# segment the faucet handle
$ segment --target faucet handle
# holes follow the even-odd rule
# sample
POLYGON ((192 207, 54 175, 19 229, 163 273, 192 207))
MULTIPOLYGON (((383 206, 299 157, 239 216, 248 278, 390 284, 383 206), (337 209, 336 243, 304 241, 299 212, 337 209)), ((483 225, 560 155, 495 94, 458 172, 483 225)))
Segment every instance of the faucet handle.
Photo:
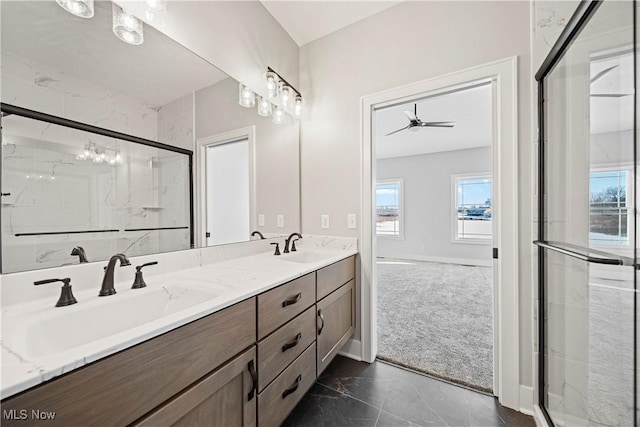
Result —
POLYGON ((281 255, 279 248, 279 243, 275 242, 272 242, 271 245, 275 245, 275 250, 274 255, 281 255))
POLYGON ((136 266, 136 271, 134 281, 132 287, 132 289, 136 289, 143 288, 147 286, 144 280, 142 273, 142 268, 149 266, 158 264, 158 261, 153 261, 155 262, 151 262, 136 266))
POLYGON ((63 286, 61 288, 61 294, 55 306, 59 307, 71 305, 77 303, 77 301, 73 295, 70 283, 71 279, 69 278, 62 279, 49 279, 37 281, 34 282, 34 285, 39 285, 57 282, 63 282, 63 286))

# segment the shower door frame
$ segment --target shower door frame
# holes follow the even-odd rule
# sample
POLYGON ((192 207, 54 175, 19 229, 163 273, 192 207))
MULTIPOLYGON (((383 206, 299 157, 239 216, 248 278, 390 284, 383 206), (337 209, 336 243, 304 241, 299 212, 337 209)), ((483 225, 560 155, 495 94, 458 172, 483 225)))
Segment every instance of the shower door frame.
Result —
MULTIPOLYGON (((538 336, 537 395, 538 401, 535 406, 542 414, 548 426, 555 426, 545 405, 546 394, 545 389, 545 361, 546 328, 545 321, 546 314, 545 307, 545 250, 552 250, 590 262, 619 265, 628 265, 628 260, 623 261, 590 256, 555 246, 546 241, 545 228, 545 127, 545 79, 563 57, 566 52, 602 4, 602 0, 582 0, 535 75, 537 83, 538 137, 538 235, 537 240, 533 242, 538 248, 538 336)), ((638 337, 637 320, 638 295, 635 291, 634 304, 634 383, 633 400, 636 405, 638 401, 637 342, 638 337)), ((634 155, 633 176, 637 177, 637 91, 634 91, 634 155)), ((636 1, 633 0, 633 25, 634 69, 637 69, 637 40, 636 1)), ((634 427, 638 426, 637 406, 634 412, 634 427)), ((635 249, 637 246, 637 232, 634 232, 633 241, 635 249)), ((637 274, 634 274, 634 287, 637 291, 637 274)), ((637 226, 637 216, 634 209, 633 222, 637 226)), ((634 269, 638 270, 638 264, 634 264, 634 269)), ((634 253, 632 262, 636 262, 634 253)), ((638 192, 635 185, 633 191, 638 192)), ((633 197, 634 205, 637 198, 633 197)), ((634 225, 633 229, 638 230, 634 225)))

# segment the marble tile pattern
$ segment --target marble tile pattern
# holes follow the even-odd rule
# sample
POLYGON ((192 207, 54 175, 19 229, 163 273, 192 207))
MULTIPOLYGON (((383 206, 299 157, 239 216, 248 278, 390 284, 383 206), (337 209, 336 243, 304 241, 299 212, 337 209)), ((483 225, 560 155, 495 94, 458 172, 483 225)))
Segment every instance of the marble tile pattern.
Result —
MULTIPOLYGON (((222 309, 262 292, 357 253, 354 249, 318 248, 300 245, 299 251, 311 251, 322 256, 316 261, 305 263, 286 261, 287 256, 274 257, 271 242, 284 240, 280 237, 222 246, 132 257, 130 266, 115 268, 115 295, 103 298, 98 296, 105 263, 101 262, 1 275, 0 297, 2 302, 2 331, 0 346, 2 351, 1 398, 5 398, 67 372, 222 309), (179 311, 167 313, 126 329, 91 337, 90 341, 70 348, 57 349, 45 354, 25 354, 25 344, 29 339, 21 328, 40 319, 58 317, 62 319, 66 313, 78 317, 77 311, 87 312, 86 319, 75 322, 78 328, 93 328, 94 324, 89 307, 104 310, 102 304, 124 304, 143 292, 152 292, 165 285, 207 293, 214 292, 215 296, 179 311), (54 307, 60 293, 60 284, 33 286, 33 281, 57 277, 69 277, 78 303, 72 306, 59 308, 54 307), (147 268, 145 272, 146 289, 131 289, 136 265, 158 260, 158 264, 147 268)), ((138 318, 136 310, 130 310, 131 322, 138 318)), ((179 291, 174 297, 181 298, 179 291)), ((117 316, 128 316, 124 313, 117 316)))
POLYGON ((161 142, 193 151, 195 143, 194 120, 194 94, 192 93, 175 100, 163 106, 158 109, 158 140, 161 142))
POLYGON ((370 364, 338 356, 329 366, 285 421, 283 427, 342 426, 383 427, 416 426, 498 426, 531 427, 535 426, 534 418, 501 406, 495 397, 473 391, 441 381, 378 361, 370 364))

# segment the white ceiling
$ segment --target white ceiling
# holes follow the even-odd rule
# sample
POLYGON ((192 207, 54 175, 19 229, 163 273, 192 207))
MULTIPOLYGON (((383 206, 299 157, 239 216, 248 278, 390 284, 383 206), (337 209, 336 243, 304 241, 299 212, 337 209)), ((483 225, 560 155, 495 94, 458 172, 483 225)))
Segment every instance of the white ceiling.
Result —
POLYGON ((1 27, 2 35, 2 49, 8 51, 114 91, 143 101, 152 106, 158 107, 187 94, 211 85, 229 76, 168 37, 147 25, 144 26, 144 43, 139 46, 129 45, 118 39, 112 32, 112 20, 111 1, 95 1, 95 16, 90 19, 76 17, 64 10, 53 1, 2 1, 1 27))
POLYGON ((369 1, 365 0, 355 1, 343 1, 339 0, 321 1, 306 0, 284 1, 260 0, 264 6, 300 47, 301 46, 336 31, 397 4, 403 0, 369 1))
POLYGON ((377 110, 374 118, 376 149, 376 159, 389 158, 490 146, 492 141, 492 123, 491 84, 486 84, 481 86, 427 98, 377 110), (387 136, 386 134, 406 126, 410 123, 403 111, 414 111, 414 103, 417 103, 417 117, 424 121, 455 121, 454 128, 437 128, 431 127, 406 130, 387 136))

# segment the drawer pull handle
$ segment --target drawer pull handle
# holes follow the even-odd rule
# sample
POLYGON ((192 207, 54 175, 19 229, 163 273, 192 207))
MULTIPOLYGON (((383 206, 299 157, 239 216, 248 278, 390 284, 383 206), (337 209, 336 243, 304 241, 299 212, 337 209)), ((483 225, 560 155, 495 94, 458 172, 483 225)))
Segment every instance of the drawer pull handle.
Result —
POLYGON ((320 335, 321 334, 324 327, 325 321, 323 314, 321 309, 318 310, 318 315, 321 321, 321 324, 318 330, 318 335, 320 335))
POLYGON ((285 343, 282 347, 282 351, 285 352, 290 349, 296 346, 300 341, 302 337, 302 333, 298 333, 294 339, 295 340, 289 341, 291 342, 285 343))
POLYGON ((282 393, 282 397, 283 399, 287 397, 289 395, 293 393, 297 390, 300 383, 302 379, 301 375, 298 375, 294 384, 294 385, 287 389, 282 393))
POLYGON ((257 386, 258 378, 253 359, 248 364, 248 369, 251 376, 252 382, 252 387, 249 393, 248 394, 248 401, 251 401, 257 391, 257 386))
POLYGON ((285 307, 292 305, 296 303, 301 300, 302 294, 300 293, 298 293, 295 297, 288 299, 282 302, 282 306, 285 307))

